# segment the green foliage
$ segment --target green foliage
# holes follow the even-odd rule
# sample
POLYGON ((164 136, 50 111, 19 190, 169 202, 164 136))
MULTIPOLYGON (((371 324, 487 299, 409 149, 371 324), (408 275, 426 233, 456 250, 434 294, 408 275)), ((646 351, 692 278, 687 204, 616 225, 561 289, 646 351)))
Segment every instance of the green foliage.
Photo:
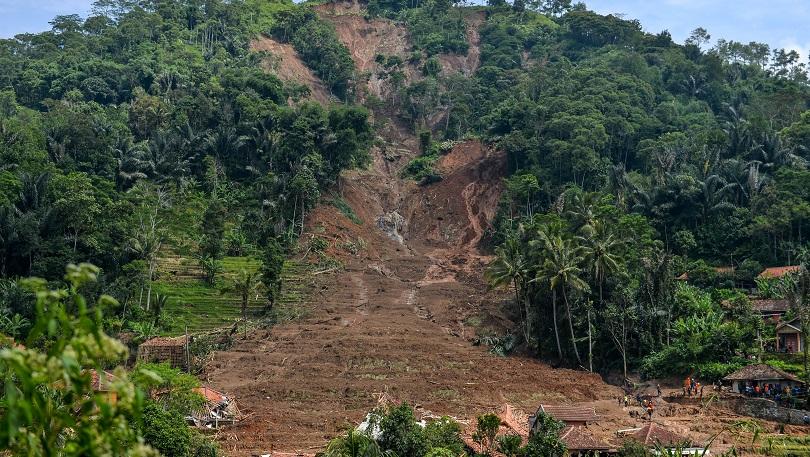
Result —
POLYGON ((404 403, 400 405, 392 407, 381 419, 379 423, 380 435, 378 442, 383 450, 392 452, 398 457, 418 457, 423 455, 428 451, 423 429, 416 422, 413 410, 408 404, 404 403))
POLYGON ((331 24, 321 21, 313 10, 306 6, 279 12, 276 16, 276 22, 269 32, 282 41, 292 43, 304 61, 314 72, 330 89, 338 98, 346 98, 351 92, 350 82, 354 74, 354 65, 348 50, 339 40, 331 24))
POLYGON ((352 429, 342 436, 331 440, 323 454, 326 457, 373 457, 392 456, 395 455, 388 451, 382 451, 379 445, 372 438, 365 434, 356 430, 352 429))
POLYGON ((498 441, 497 451, 508 457, 515 457, 520 454, 522 445, 522 436, 515 434, 508 434, 497 437, 497 443, 498 441))
POLYGON ((191 445, 192 434, 183 417, 179 412, 164 409, 161 405, 148 401, 143 408, 143 419, 142 432, 145 440, 164 456, 169 457, 184 457, 188 455, 191 445))
POLYGON ((451 10, 445 8, 450 6, 450 2, 436 1, 421 8, 410 9, 403 13, 414 48, 423 51, 429 56, 445 53, 466 54, 469 46, 466 37, 466 26, 461 9, 451 10))
POLYGON ((100 456, 105 455, 151 456, 158 455, 143 443, 135 426, 141 416, 143 397, 128 379, 124 369, 116 369, 114 378, 108 380, 101 367, 125 361, 128 350, 119 342, 104 334, 101 327, 102 309, 116 304, 110 296, 101 296, 93 306, 78 291, 97 280, 99 269, 91 265, 69 265, 65 277, 67 289, 48 290, 46 280, 30 279, 25 282, 36 294, 36 320, 26 342, 27 348, 12 346, 0 350, 0 372, 4 373, 0 435, 0 447, 16 455, 100 456), (93 391, 93 372, 98 373, 109 394, 93 391), (110 395, 115 395, 115 401, 110 401, 110 395))
POLYGON ((477 424, 475 432, 473 434, 473 440, 481 446, 482 454, 489 455, 497 443, 496 439, 501 421, 498 415, 491 413, 480 415, 477 419, 477 424))
POLYGON ((284 265, 284 260, 283 251, 280 244, 274 237, 268 240, 263 252, 262 263, 260 270, 261 274, 261 280, 264 285, 268 302, 268 307, 272 308, 280 294, 283 285, 282 280, 282 273, 284 265))
POLYGON ((567 450, 565 445, 560 439, 559 435, 564 427, 563 423, 543 413, 537 415, 529 440, 522 453, 525 457, 561 457, 567 454, 567 450))
POLYGON ((653 455, 649 449, 643 444, 635 440, 627 440, 622 446, 619 450, 619 455, 622 457, 650 457, 653 455))
POLYGON ((461 438, 461 427, 459 423, 446 415, 436 420, 429 422, 424 429, 424 435, 427 447, 432 452, 438 449, 443 450, 438 452, 448 452, 455 456, 461 455, 464 451, 464 444, 461 438))
POLYGON ((680 376, 686 373, 700 372, 704 378, 714 381, 742 366, 746 355, 754 353, 757 349, 757 320, 750 319, 746 320, 744 316, 738 316, 732 320, 725 320, 723 313, 707 294, 689 286, 683 286, 678 289, 676 297, 676 310, 682 316, 673 323, 671 341, 669 345, 645 358, 641 368, 643 374, 649 377, 680 376))
POLYGON ((183 416, 198 410, 203 406, 205 399, 193 389, 201 385, 197 378, 178 369, 170 367, 168 363, 157 364, 147 363, 138 363, 132 371, 132 381, 138 388, 147 393, 153 399, 153 403, 167 410, 173 411, 183 416))
POLYGON ((354 223, 358 225, 363 225, 363 220, 359 218, 352 208, 343 198, 335 196, 330 201, 331 205, 338 209, 342 214, 354 223))
POLYGON ((426 185, 440 181, 441 181, 442 177, 435 169, 435 165, 438 160, 438 157, 434 155, 424 155, 413 159, 402 169, 402 176, 416 180, 422 185, 426 185))

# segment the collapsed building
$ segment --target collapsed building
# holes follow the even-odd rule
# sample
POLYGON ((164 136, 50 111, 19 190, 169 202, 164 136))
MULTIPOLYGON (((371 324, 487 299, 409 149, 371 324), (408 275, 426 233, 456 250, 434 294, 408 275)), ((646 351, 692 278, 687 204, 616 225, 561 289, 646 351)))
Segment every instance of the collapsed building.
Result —
POLYGON ((199 393, 205 400, 202 407, 186 418, 187 422, 191 425, 203 428, 211 428, 215 429, 225 425, 231 425, 239 421, 242 415, 237 406, 236 401, 232 399, 220 392, 205 386, 195 388, 194 392, 199 393))

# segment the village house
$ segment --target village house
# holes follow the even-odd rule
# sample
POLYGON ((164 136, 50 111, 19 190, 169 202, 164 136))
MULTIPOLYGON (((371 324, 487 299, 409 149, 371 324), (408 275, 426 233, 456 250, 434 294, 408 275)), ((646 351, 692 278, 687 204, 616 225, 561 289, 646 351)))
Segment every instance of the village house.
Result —
POLYGON ((772 367, 766 364, 755 364, 744 367, 722 379, 731 386, 731 391, 735 393, 749 393, 758 386, 762 392, 765 386, 770 386, 769 390, 777 391, 787 389, 789 390, 795 387, 802 387, 804 384, 798 377, 772 367))
POLYGON ((565 445, 568 451, 569 457, 582 457, 598 455, 601 456, 615 455, 618 451, 610 445, 597 438, 590 433, 586 427, 582 426, 568 426, 560 432, 560 439, 565 445))
POLYGON ((589 406, 569 405, 541 405, 534 416, 530 417, 530 428, 533 431, 535 424, 535 419, 541 412, 557 420, 562 422, 567 426, 586 426, 598 422, 599 417, 596 413, 594 408, 589 406))
POLYGON ((94 392, 99 394, 105 399, 107 403, 114 405, 117 401, 117 394, 111 387, 112 383, 117 379, 115 375, 107 371, 98 372, 96 369, 90 369, 91 381, 91 386, 94 392))
MULTIPOLYGON (((659 447, 667 451, 665 455, 675 455, 678 450, 682 451, 682 455, 703 455, 704 449, 700 448, 691 447, 691 440, 672 431, 654 422, 650 422, 642 427, 633 429, 619 431, 618 434, 623 437, 625 441, 632 440, 637 442, 650 449, 657 451, 659 447)), ((707 451, 705 455, 709 455, 707 451)))
POLYGON ((776 279, 781 278, 789 274, 800 272, 801 266, 784 266, 782 267, 774 267, 768 268, 763 271, 758 275, 757 279, 776 279))
POLYGON ((776 328, 776 351, 786 353, 797 353, 803 351, 805 342, 803 338, 801 324, 798 318, 793 320, 780 323, 776 328))
POLYGON ((231 425, 237 422, 241 418, 241 413, 238 408, 235 401, 224 394, 209 387, 205 386, 194 388, 194 392, 200 394, 205 400, 202 408, 195 412, 190 416, 186 418, 189 424, 197 427, 212 428, 216 429, 223 425, 231 425))
POLYGON ((751 299, 751 305, 754 312, 761 316, 763 320, 773 322, 779 322, 786 314, 790 307, 790 302, 785 299, 755 299, 751 299))
POLYGON ((167 363, 172 367, 187 370, 189 362, 188 346, 189 340, 187 336, 173 337, 158 337, 150 339, 141 344, 138 348, 137 360, 140 362, 153 363, 167 363))

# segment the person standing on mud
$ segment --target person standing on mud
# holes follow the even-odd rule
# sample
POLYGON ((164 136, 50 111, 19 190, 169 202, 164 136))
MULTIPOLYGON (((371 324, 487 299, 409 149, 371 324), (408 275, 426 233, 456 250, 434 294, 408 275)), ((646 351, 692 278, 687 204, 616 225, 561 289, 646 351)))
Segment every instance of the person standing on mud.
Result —
POLYGON ((661 397, 662 393, 661 387, 659 382, 659 384, 657 384, 657 396, 660 397, 661 397))

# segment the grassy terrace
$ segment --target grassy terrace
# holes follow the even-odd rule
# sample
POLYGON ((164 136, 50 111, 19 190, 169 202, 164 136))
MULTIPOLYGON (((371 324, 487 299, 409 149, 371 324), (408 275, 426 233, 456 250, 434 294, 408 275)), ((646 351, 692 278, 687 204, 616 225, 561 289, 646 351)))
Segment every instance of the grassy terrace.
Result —
MULTIPOLYGON (((186 325, 190 332, 204 331, 231 325, 240 318, 241 300, 237 293, 230 290, 233 279, 241 270, 257 271, 261 264, 260 260, 249 257, 225 257, 222 261, 223 270, 214 285, 207 284, 194 260, 182 256, 168 255, 161 259, 158 277, 153 290, 168 297, 164 313, 168 317, 166 335, 178 335, 184 333, 186 325)), ((302 308, 305 266, 294 262, 287 262, 285 266, 283 295, 277 305, 286 315, 304 312, 290 308, 302 308)), ((255 317, 262 315, 266 303, 262 292, 257 296, 252 296, 248 306, 248 315, 255 317)))

